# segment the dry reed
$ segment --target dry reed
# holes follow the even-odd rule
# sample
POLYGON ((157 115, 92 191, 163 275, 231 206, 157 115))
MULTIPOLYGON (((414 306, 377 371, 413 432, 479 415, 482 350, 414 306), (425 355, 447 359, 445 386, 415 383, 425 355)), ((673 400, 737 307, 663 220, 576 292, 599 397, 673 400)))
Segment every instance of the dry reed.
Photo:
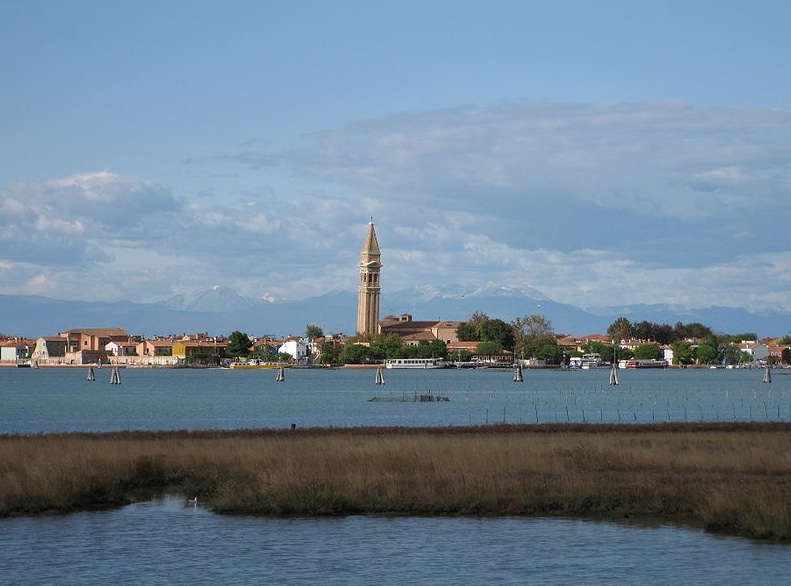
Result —
POLYGON ((558 425, 423 429, 252 430, 221 432, 139 432, 18 436, 0 436, 0 516, 65 512, 128 502, 134 488, 178 486, 188 496, 197 496, 217 513, 279 515, 403 514, 567 516, 597 518, 659 518, 758 539, 791 541, 791 424, 670 424, 666 425, 558 425))

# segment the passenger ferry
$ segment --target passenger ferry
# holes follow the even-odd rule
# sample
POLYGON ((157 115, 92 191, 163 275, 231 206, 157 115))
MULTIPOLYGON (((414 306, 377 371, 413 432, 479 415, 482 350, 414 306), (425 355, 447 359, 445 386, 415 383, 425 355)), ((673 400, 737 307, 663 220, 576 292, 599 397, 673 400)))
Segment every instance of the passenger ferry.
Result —
POLYGON ((447 366, 445 362, 436 358, 410 358, 402 359, 388 359, 385 364, 386 368, 391 369, 435 369, 444 368, 447 366))
POLYGON ((669 366, 667 360, 645 359, 633 359, 627 361, 626 366, 627 369, 635 369, 658 368, 665 368, 669 366))
POLYGON ((568 366, 572 369, 582 369, 605 368, 610 366, 609 364, 603 361, 601 355, 598 353, 591 353, 589 354, 585 354, 580 357, 571 357, 568 366))
POLYGON ((229 365, 229 369, 276 369, 282 367, 287 368, 291 365, 284 363, 273 362, 267 361, 263 361, 255 359, 252 359, 245 362, 234 362, 229 365))

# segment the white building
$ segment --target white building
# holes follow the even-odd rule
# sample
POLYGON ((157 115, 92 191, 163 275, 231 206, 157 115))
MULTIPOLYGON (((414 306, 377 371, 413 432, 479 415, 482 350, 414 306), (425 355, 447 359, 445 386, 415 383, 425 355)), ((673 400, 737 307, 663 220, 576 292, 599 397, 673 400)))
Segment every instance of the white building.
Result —
POLYGON ((739 345, 739 349, 751 356, 753 361, 765 361, 769 355, 769 348, 765 345, 760 343, 749 341, 742 341, 739 345))
POLYGON ((291 355, 294 360, 298 361, 302 361, 306 359, 308 355, 308 345, 299 338, 291 338, 278 348, 278 353, 286 353, 291 355))

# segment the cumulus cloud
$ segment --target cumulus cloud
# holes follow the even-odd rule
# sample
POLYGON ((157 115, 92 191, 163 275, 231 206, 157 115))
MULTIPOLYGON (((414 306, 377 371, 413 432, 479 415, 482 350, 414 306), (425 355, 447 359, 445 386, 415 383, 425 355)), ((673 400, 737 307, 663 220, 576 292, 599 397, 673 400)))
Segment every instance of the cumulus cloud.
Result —
POLYGON ((47 264, 77 265, 108 255, 102 240, 111 239, 117 241, 139 238, 146 223, 178 210, 180 206, 165 187, 104 171, 95 173, 84 173, 40 183, 17 183, 7 185, 3 190, 3 203, 0 207, 0 242, 5 250, 5 257, 20 260, 34 260, 47 264))
POLYGON ((476 108, 416 113, 364 121, 314 134, 301 148, 283 155, 296 175, 341 186, 375 202, 377 213, 390 229, 386 266, 399 274, 399 285, 413 285, 425 279, 455 279, 464 287, 486 279, 530 283, 557 300, 594 307, 608 304, 671 302, 689 307, 698 304, 759 304, 749 285, 766 292, 782 287, 782 272, 759 269, 758 258, 788 249, 784 243, 791 207, 791 114, 782 111, 738 108, 700 109, 681 102, 622 104, 578 104, 527 102, 476 108))
MULTIPOLYGON (((216 179, 233 164, 261 173, 259 190, 178 200, 166 186, 109 172, 83 173, 36 184, 7 184, 0 202, 0 288, 23 282, 30 292, 57 286, 60 296, 78 297, 88 283, 99 298, 162 299, 175 292, 207 288, 218 283, 251 298, 295 300, 356 287, 356 263, 368 219, 373 215, 384 255, 383 285, 390 294, 409 288, 444 286, 465 293, 489 283, 536 289, 553 299, 589 308, 659 302, 688 307, 716 305, 784 307, 791 271, 791 252, 786 244, 791 206, 791 115, 780 111, 737 109, 700 110, 684 103, 578 104, 527 102, 480 108, 416 113, 360 122, 308 136, 299 149, 258 155, 255 144, 244 145, 244 156, 207 157, 202 164, 207 175, 216 179), (263 161, 286 165, 297 179, 267 185, 270 169, 263 161)), ((212 192, 223 193, 221 181, 212 192)))
MULTIPOLYGON (((77 283, 82 278, 84 284, 90 284, 91 267, 106 266, 113 261, 116 251, 127 246, 139 246, 139 240, 155 241, 164 235, 162 226, 156 227, 163 217, 179 209, 180 205, 165 188, 152 183, 104 171, 93 173, 85 173, 38 183, 12 183, 3 187, 0 208, 0 252, 9 269, 3 273, 2 286, 31 293, 73 295, 79 291, 79 285, 72 289, 66 283, 77 283)), ((96 280, 94 291, 98 291, 100 278, 96 280)))

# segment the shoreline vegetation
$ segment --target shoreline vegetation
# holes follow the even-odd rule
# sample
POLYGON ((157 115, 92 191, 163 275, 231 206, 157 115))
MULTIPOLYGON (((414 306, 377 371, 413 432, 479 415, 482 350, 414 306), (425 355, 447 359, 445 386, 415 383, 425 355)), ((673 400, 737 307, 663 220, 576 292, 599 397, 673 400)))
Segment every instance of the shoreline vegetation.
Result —
POLYGON ((121 506, 135 500, 135 491, 175 489, 217 513, 268 516, 341 516, 355 514, 561 517, 612 520, 657 520, 759 540, 791 542, 791 423, 732 423, 506 425, 432 428, 320 428, 281 430, 183 431, 0 435, 0 517, 67 513, 95 508, 121 506))

